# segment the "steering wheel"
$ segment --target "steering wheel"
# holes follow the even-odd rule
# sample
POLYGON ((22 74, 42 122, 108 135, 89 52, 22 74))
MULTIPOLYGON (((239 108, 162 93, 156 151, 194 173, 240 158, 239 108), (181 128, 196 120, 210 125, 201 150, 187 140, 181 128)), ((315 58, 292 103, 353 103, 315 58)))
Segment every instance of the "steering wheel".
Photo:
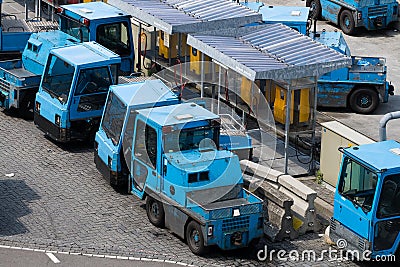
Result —
POLYGON ((92 82, 87 82, 82 91, 82 94, 88 94, 96 92, 96 91, 98 87, 96 83, 92 82))

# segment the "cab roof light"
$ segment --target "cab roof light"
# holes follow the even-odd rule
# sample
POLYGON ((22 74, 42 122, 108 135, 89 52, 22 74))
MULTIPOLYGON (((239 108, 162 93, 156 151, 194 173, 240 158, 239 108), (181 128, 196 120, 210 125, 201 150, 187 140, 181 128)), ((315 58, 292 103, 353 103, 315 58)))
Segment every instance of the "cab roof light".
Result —
POLYGON ((64 9, 62 7, 58 7, 55 9, 55 13, 58 14, 60 14, 64 12, 64 9))
POLYGON ((90 20, 86 18, 82 18, 81 21, 85 26, 90 26, 90 20))

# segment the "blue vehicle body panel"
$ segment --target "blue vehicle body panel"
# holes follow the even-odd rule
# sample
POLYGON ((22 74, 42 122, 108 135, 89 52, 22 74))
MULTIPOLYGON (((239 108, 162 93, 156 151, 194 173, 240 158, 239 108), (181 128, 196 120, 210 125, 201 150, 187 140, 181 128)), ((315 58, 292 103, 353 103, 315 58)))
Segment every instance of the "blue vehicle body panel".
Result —
MULTIPOLYGON (((262 19, 265 24, 281 23, 295 29, 301 33, 306 35, 307 28, 307 24, 309 12, 309 7, 279 6, 268 6, 263 3, 259 2, 241 2, 240 4, 249 8, 262 14, 262 19)), ((250 25, 256 25, 255 23, 250 25)))
MULTIPOLYGON (((85 19, 90 20, 88 41, 96 41, 98 37, 96 34, 98 32, 97 29, 100 25, 105 25, 120 22, 126 22, 126 26, 128 27, 128 32, 132 32, 130 18, 131 16, 123 11, 117 8, 102 2, 90 2, 86 3, 77 4, 69 5, 63 5, 61 6, 64 10, 65 15, 81 23, 85 19)), ((124 72, 130 73, 134 73, 134 52, 132 34, 129 34, 130 51, 129 55, 121 55, 121 63, 120 70, 124 72)), ((63 20, 64 19, 60 18, 60 24, 63 28, 63 20)))
MULTIPOLYGON (((338 187, 335 193, 334 200, 334 209, 332 221, 335 226, 331 230, 335 238, 342 238, 346 239, 351 247, 362 251, 367 249, 371 251, 373 259, 379 255, 394 255, 399 247, 400 235, 398 231, 398 227, 386 228, 386 231, 392 231, 393 242, 388 249, 376 249, 375 244, 377 238, 378 224, 383 223, 387 225, 391 224, 395 225, 400 222, 400 216, 399 214, 381 218, 377 216, 378 204, 380 203, 383 185, 387 176, 400 175, 400 156, 398 152, 400 149, 400 144, 394 140, 382 142, 346 148, 342 151, 345 157, 352 159, 373 172, 377 173, 377 183, 370 211, 366 212, 356 205, 350 200, 340 194, 338 187), (369 245, 363 248, 358 245, 364 242, 369 245)), ((338 181, 341 177, 340 173, 338 181)))
POLYGON ((155 109, 144 109, 137 112, 145 118, 151 118, 150 123, 154 124, 154 126, 159 127, 174 125, 179 128, 188 127, 194 127, 206 125, 205 120, 219 119, 219 116, 203 108, 199 108, 198 104, 190 103, 185 103, 181 105, 173 105, 162 107, 155 109), (181 113, 183 109, 192 117, 186 118, 181 120, 174 115, 181 113), (168 114, 168 116, 165 115, 168 114))
POLYGON ((392 139, 388 141, 380 142, 361 146, 357 147, 352 147, 344 149, 344 154, 352 157, 357 159, 370 168, 377 171, 386 170, 392 170, 393 172, 400 173, 400 156, 390 150, 396 148, 400 148, 400 144, 392 139))
POLYGON ((1 93, 4 95, 2 103, 0 105, 8 109, 12 107, 19 108, 21 98, 25 93, 35 94, 39 87, 41 75, 42 75, 47 58, 51 50, 56 47, 70 46, 77 43, 76 39, 60 31, 53 31, 51 32, 47 32, 33 33, 30 37, 27 43, 21 59, 5 61, 0 61, 0 80, 3 85, 0 89, 1 93))
POLYGON ((220 147, 224 149, 232 151, 230 150, 234 149, 236 150, 243 149, 248 149, 252 147, 252 140, 250 136, 246 135, 225 135, 221 134, 220 137, 220 147))
MULTIPOLYGON (((352 65, 348 68, 339 69, 321 76, 318 81, 318 105, 322 107, 347 107, 349 95, 357 88, 374 88, 380 96, 380 102, 385 103, 388 101, 390 88, 389 83, 386 79, 387 75, 386 59, 379 57, 365 57, 351 56, 352 60, 352 65)), ((324 44, 345 55, 350 56, 350 51, 348 46, 341 33, 339 32, 327 32, 323 31, 311 35, 315 40, 324 44)))
MULTIPOLYGON (((133 144, 132 150, 131 175, 133 180, 131 192, 140 198, 144 198, 144 193, 164 201, 164 206, 174 206, 173 210, 164 208, 168 212, 175 212, 174 209, 189 215, 181 219, 174 215, 165 215, 174 217, 174 222, 165 221, 169 228, 182 237, 188 216, 198 222, 201 226, 205 245, 217 245, 223 249, 232 249, 246 246, 254 239, 263 236, 262 221, 262 201, 242 188, 243 180, 238 157, 230 151, 216 149, 210 146, 196 148, 185 150, 172 151, 158 145, 156 155, 157 161, 153 167, 142 162, 140 158, 140 149, 133 144), (234 236, 238 231, 241 235, 241 242, 237 245, 232 241, 234 236), (211 235, 206 234, 209 226, 214 227, 211 235), (226 194, 230 196, 225 199, 226 194)), ((204 126, 208 127, 216 120, 220 120, 217 115, 193 103, 183 103, 179 104, 138 110, 136 121, 144 122, 155 131, 158 144, 169 143, 173 141, 173 136, 163 135, 169 131, 177 131, 204 126)), ((134 137, 137 130, 135 127, 134 137)))
MULTIPOLYGON (((35 109, 35 125, 38 121, 39 128, 46 132, 43 125, 43 121, 48 129, 49 127, 58 131, 70 131, 74 121, 84 121, 89 122, 99 120, 102 114, 104 105, 100 103, 100 108, 92 108, 85 110, 84 107, 78 107, 80 102, 80 98, 91 96, 100 95, 100 93, 94 93, 75 95, 75 91, 77 84, 77 79, 81 70, 91 69, 98 67, 106 67, 111 79, 111 83, 115 83, 108 67, 120 63, 120 57, 111 51, 94 42, 87 42, 78 44, 74 46, 70 46, 58 48, 51 50, 50 54, 56 57, 66 64, 73 67, 72 79, 67 97, 67 101, 61 101, 59 97, 54 97, 42 87, 43 79, 36 97, 36 103, 40 106, 40 110, 35 109), (60 120, 57 124, 57 114, 60 120)), ((69 141, 71 136, 63 136, 63 140, 53 136, 49 133, 51 137, 59 141, 69 141)))
POLYGON ((374 30, 388 27, 388 24, 398 19, 398 4, 396 0, 383 0, 379 1, 371 0, 348 0, 344 1, 334 0, 320 0, 322 11, 322 17, 336 24, 339 24, 340 13, 345 9, 350 10, 353 14, 355 25, 357 28, 362 26, 369 30, 374 30))
POLYGON ((5 52, 9 52, 18 51, 22 53, 31 34, 31 32, 7 32, 0 28, 0 51, 4 53, 5 52))
MULTIPOLYGON (((107 49, 93 42, 88 42, 74 47, 63 47, 52 51, 54 55, 75 67, 74 79, 72 82, 72 88, 75 88, 77 82, 76 79, 80 70, 82 69, 91 68, 102 66, 106 66, 120 63, 121 61, 119 56, 107 49)), ((85 96, 75 96, 75 90, 71 90, 68 98, 73 100, 68 102, 69 116, 69 120, 76 120, 89 119, 102 116, 103 109, 99 109, 85 112, 78 112, 76 109, 72 108, 73 103, 79 103, 80 98, 85 96)), ((64 109, 64 105, 57 101, 60 109, 64 109)), ((47 115, 54 119, 54 112, 47 115)), ((54 97, 49 101, 54 102, 54 97)), ((42 107, 44 107, 44 103, 42 101, 42 107)), ((68 121, 64 124, 68 125, 68 121)), ((47 116, 43 113, 45 117, 47 116)))
POLYGON ((114 144, 111 139, 105 132, 102 127, 103 121, 100 125, 99 130, 96 134, 95 140, 98 145, 97 152, 99 157, 105 165, 108 163, 108 158, 112 158, 112 164, 109 166, 111 171, 116 172, 121 172, 121 157, 122 141, 125 131, 129 113, 140 109, 178 104, 180 101, 176 95, 164 84, 159 80, 146 80, 148 81, 134 83, 115 85, 111 86, 108 96, 109 99, 111 93, 115 94, 122 102, 126 108, 126 113, 120 139, 118 143, 114 144))
POLYGON ((87 3, 84 3, 68 5, 60 5, 65 11, 66 15, 67 15, 74 19, 79 21, 80 19, 85 18, 89 19, 91 21, 107 19, 111 16, 120 17, 129 17, 130 15, 119 9, 113 6, 107 4, 103 2, 91 2, 87 3))
POLYGON ((53 54, 74 66, 82 68, 88 68, 95 67, 107 61, 110 64, 117 64, 121 62, 120 57, 111 51, 99 45, 94 42, 87 42, 82 45, 77 46, 73 47, 64 47, 53 50, 53 54))

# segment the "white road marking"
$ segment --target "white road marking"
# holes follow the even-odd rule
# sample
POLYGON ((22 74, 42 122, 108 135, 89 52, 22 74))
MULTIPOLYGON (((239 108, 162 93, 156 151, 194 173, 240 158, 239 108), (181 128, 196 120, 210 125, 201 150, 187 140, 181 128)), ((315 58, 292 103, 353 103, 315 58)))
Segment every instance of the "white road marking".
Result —
POLYGON ((60 262, 56 256, 55 257, 53 253, 46 253, 46 254, 55 264, 60 263, 60 262))
POLYGON ((60 260, 53 254, 60 254, 79 255, 91 257, 104 258, 114 259, 121 260, 144 261, 162 262, 167 263, 175 264, 183 266, 188 266, 192 267, 196 265, 192 265, 185 263, 168 260, 163 260, 151 258, 145 258, 121 256, 108 255, 94 254, 88 254, 71 252, 61 251, 56 251, 39 249, 35 249, 23 247, 10 246, 4 245, 0 245, 0 249, 4 249, 21 250, 39 252, 45 253, 55 264, 60 263, 60 260))

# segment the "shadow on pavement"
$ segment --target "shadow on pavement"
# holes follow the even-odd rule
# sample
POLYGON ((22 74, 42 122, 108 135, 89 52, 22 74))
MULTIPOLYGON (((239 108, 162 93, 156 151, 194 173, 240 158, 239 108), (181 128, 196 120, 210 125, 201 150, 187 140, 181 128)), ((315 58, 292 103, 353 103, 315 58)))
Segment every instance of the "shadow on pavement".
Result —
POLYGON ((40 199, 40 196, 22 180, 10 179, 0 179, 0 236, 9 236, 21 234, 27 232, 27 230, 23 224, 19 220, 19 218, 31 213, 31 209, 28 207, 28 203, 35 200, 40 199))

